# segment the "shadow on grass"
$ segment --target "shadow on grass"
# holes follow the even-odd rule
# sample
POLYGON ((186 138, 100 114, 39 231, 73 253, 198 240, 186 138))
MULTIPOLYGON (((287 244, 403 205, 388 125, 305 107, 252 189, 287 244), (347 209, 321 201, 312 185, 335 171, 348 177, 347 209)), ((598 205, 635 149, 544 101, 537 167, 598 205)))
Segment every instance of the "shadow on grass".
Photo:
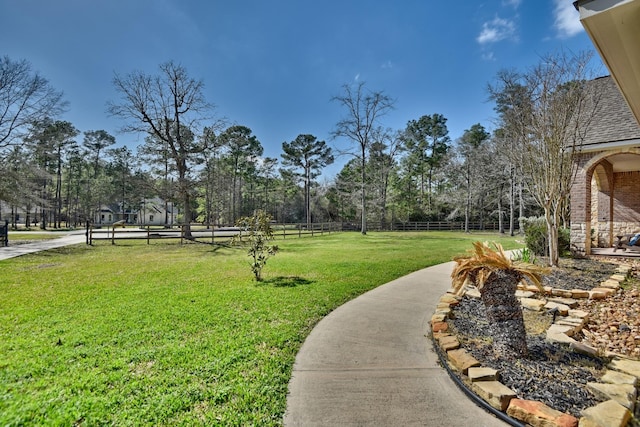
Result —
POLYGON ((277 287, 294 287, 304 285, 309 285, 314 282, 309 280, 298 276, 280 276, 264 280, 258 283, 261 285, 267 285, 277 287))

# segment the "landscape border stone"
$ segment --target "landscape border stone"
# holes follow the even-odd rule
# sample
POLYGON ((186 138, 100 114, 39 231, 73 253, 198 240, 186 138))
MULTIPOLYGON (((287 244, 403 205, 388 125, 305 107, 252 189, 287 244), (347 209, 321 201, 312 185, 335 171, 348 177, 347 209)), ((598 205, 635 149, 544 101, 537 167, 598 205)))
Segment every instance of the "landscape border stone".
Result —
MULTIPOLYGON (((451 307, 458 304, 461 298, 450 290, 442 296, 431 322, 431 336, 440 350, 439 354, 447 354, 447 360, 440 359, 444 363, 448 363, 463 375, 466 381, 458 382, 461 386, 485 401, 487 405, 502 413, 507 422, 510 418, 515 426, 518 420, 533 426, 582 427, 597 426, 610 427, 622 427, 626 426, 634 410, 635 400, 638 392, 636 388, 640 382, 640 361, 624 359, 618 355, 608 355, 612 359, 599 383, 589 383, 589 387, 598 392, 606 401, 583 411, 579 420, 571 415, 553 409, 541 402, 518 399, 515 393, 499 381, 499 371, 490 375, 478 374, 489 368, 485 367, 465 350, 459 348, 460 343, 457 338, 449 333, 446 320, 451 314, 451 307)), ((545 294, 552 296, 545 300, 540 300, 547 309, 557 310, 558 319, 547 329, 547 340, 562 344, 567 344, 572 351, 593 356, 599 355, 597 349, 577 341, 571 337, 580 331, 589 319, 589 314, 581 310, 574 310, 573 299, 604 299, 615 294, 621 282, 627 279, 632 269, 630 265, 620 265, 615 273, 598 287, 590 291, 557 289, 545 287, 545 294)), ((540 289, 520 283, 518 296, 524 308, 538 311, 543 307, 539 304, 532 304, 531 292, 540 295, 540 289)), ((480 293, 474 286, 468 286, 463 294, 472 298, 480 298, 480 293)))

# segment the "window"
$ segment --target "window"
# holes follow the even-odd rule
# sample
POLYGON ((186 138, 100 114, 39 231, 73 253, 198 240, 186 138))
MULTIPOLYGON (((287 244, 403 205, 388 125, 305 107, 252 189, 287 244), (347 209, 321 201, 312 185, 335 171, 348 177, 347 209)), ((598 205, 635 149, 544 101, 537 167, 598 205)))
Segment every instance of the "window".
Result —
POLYGON ((154 215, 149 215, 149 222, 153 222, 154 220, 154 215))

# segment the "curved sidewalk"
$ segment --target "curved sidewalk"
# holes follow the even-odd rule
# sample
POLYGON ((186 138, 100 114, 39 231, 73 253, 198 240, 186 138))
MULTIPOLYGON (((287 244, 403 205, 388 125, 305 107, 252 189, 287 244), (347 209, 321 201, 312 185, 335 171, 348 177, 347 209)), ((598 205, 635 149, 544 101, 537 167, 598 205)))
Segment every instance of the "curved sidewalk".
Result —
POLYGON ((86 238, 83 230, 69 233, 58 238, 43 240, 37 242, 19 245, 4 247, 0 247, 0 261, 6 259, 12 258, 31 253, 39 252, 80 243, 84 243, 86 238))
POLYGON ((469 426, 478 427, 507 425, 470 401, 448 376, 445 370, 438 365, 438 358, 428 337, 430 319, 440 297, 450 286, 450 274, 453 266, 452 262, 423 269, 379 287, 343 305, 322 319, 307 338, 297 356, 289 386, 284 426, 469 426))

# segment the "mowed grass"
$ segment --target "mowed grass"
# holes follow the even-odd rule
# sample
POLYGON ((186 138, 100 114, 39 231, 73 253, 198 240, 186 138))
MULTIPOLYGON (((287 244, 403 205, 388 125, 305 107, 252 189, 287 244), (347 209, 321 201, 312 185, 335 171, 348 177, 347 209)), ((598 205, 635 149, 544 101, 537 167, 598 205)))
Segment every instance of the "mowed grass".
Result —
POLYGON ((110 244, 102 242, 94 247, 82 245, 0 261, 0 425, 280 425, 285 410, 287 387, 295 355, 313 326, 332 309, 364 292, 410 272, 451 259, 471 248, 472 240, 499 240, 507 249, 519 246, 515 239, 496 235, 430 232, 426 233, 342 233, 313 238, 278 240, 281 251, 267 263, 262 284, 253 282, 245 250, 197 244, 180 245, 172 242, 110 244))

